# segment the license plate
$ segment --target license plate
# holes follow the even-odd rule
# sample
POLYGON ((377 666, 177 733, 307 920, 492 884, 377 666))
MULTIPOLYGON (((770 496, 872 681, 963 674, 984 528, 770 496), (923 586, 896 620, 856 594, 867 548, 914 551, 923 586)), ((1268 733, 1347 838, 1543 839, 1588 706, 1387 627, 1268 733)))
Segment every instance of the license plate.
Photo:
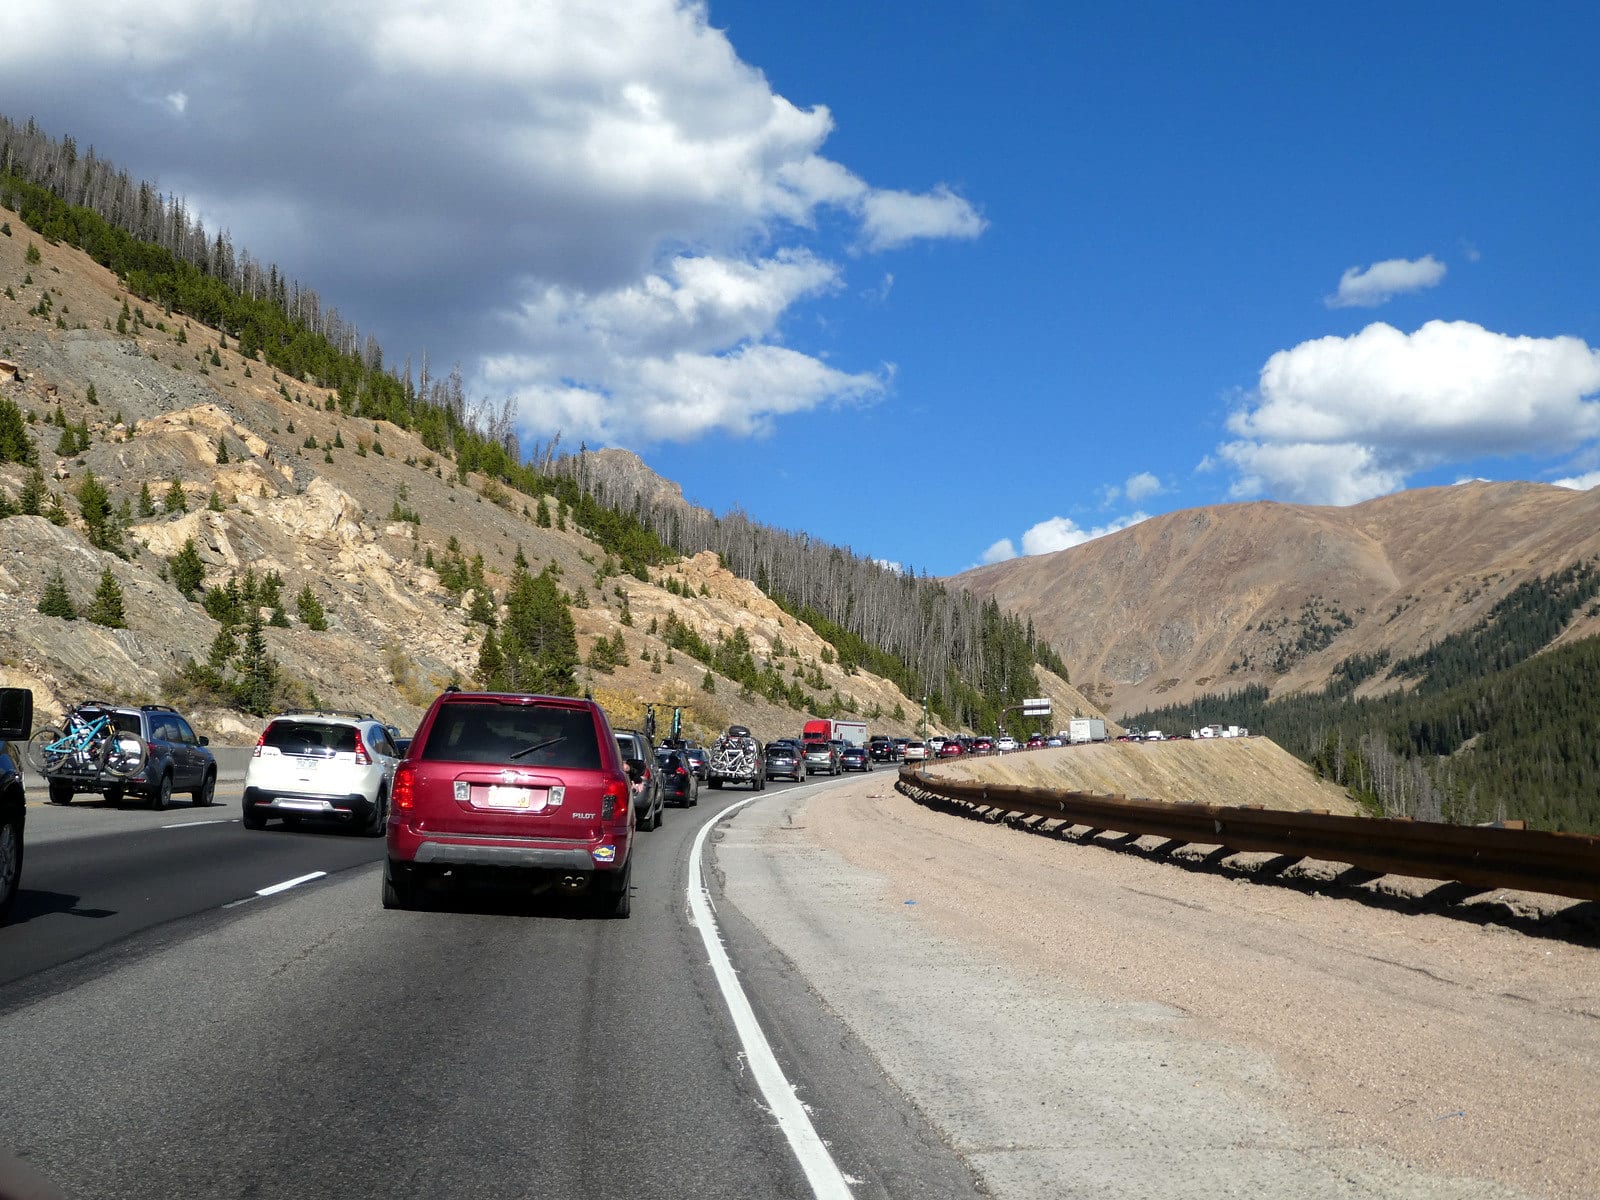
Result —
POLYGON ((485 807, 514 810, 542 809, 546 803, 543 791, 536 792, 531 789, 521 787, 493 785, 487 788, 483 802, 485 807))

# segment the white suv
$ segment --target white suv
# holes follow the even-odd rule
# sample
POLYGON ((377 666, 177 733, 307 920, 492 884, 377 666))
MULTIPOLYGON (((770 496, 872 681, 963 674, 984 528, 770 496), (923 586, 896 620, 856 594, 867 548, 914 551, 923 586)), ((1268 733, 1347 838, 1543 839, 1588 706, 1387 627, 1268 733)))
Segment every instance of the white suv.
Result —
POLYGON ((272 718, 258 739, 244 779, 241 823, 248 829, 263 829, 271 816, 281 818, 287 826, 296 826, 303 818, 324 819, 352 825, 368 836, 384 836, 390 790, 400 755, 384 725, 370 714, 319 711, 282 714, 272 718))

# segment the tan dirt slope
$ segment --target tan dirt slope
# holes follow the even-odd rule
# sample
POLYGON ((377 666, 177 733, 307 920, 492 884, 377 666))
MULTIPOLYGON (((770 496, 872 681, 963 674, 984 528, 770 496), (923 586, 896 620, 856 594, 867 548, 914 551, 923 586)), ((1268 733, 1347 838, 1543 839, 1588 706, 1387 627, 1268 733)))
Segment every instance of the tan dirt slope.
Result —
POLYGON ((1341 815, 1360 815, 1361 810, 1337 785, 1316 778, 1305 764, 1265 737, 1150 743, 1109 743, 1038 750, 1000 756, 936 763, 932 772, 956 779, 975 779, 1132 797, 1228 806, 1258 806, 1289 811, 1322 810, 1341 815))

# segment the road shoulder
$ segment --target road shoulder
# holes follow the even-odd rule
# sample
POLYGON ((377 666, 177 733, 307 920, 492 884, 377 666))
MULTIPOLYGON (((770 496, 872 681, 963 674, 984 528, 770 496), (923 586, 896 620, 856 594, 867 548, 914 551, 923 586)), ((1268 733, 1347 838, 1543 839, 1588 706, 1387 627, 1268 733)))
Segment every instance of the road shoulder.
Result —
MULTIPOLYGON (((1490 1178, 1470 1179, 1375 1147, 1310 1119, 1297 1106, 1297 1086, 1269 1052, 1235 1037, 1154 988, 1089 988, 1057 964, 1031 970, 1026 957, 1005 952, 1021 940, 1081 939, 1086 931, 1070 914, 1031 903, 950 911, 973 902, 972 879, 986 876, 990 904, 1029 885, 1028 878, 996 875, 1018 867, 967 839, 958 819, 917 810, 893 826, 894 845, 878 841, 888 810, 912 803, 892 791, 893 776, 882 774, 749 808, 733 819, 715 850, 727 901, 787 959, 996 1197, 1191 1197, 1281 1195, 1344 1197, 1506 1197, 1524 1194, 1490 1178)), ((1097 930, 1109 939, 1091 950, 1114 969, 1116 931, 1097 930)), ((1151 903, 1160 914, 1182 908, 1163 894, 1151 903)), ((1034 839, 1057 856, 1068 848, 1034 839)))

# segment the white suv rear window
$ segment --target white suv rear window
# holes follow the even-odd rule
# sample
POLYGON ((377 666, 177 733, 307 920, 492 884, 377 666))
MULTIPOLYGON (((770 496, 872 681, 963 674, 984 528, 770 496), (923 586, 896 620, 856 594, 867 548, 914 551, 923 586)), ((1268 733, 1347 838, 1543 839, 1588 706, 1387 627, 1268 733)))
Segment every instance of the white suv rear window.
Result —
POLYGON ((263 745, 277 749, 282 754, 325 755, 342 752, 355 752, 358 733, 355 727, 347 725, 289 720, 278 720, 271 723, 265 732, 263 745))

